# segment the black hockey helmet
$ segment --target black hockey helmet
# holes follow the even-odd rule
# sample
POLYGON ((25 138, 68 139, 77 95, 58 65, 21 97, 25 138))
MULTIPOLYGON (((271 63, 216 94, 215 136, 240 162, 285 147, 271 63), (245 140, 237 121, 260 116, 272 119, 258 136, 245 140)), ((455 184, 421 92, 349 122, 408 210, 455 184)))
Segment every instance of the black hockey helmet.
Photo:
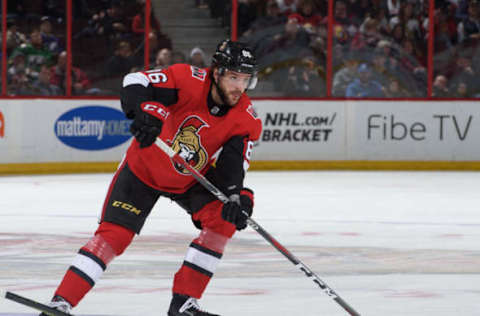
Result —
POLYGON ((252 76, 248 88, 249 89, 255 88, 257 81, 257 63, 252 49, 249 48, 245 43, 239 42, 234 42, 230 40, 223 40, 218 46, 212 58, 212 66, 217 67, 222 75, 227 70, 253 75, 252 76))

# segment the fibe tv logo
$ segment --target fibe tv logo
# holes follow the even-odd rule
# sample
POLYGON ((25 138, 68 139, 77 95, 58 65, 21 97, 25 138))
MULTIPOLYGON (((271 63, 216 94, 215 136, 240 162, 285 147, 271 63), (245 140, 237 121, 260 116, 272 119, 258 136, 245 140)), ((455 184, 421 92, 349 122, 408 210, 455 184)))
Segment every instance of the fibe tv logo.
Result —
POLYGON ((131 136, 129 129, 131 121, 125 118, 123 112, 113 108, 97 105, 89 105, 72 109, 61 115, 54 124, 54 132, 58 139, 66 145, 77 149, 86 150, 99 150, 108 149, 122 144, 128 140, 131 136))

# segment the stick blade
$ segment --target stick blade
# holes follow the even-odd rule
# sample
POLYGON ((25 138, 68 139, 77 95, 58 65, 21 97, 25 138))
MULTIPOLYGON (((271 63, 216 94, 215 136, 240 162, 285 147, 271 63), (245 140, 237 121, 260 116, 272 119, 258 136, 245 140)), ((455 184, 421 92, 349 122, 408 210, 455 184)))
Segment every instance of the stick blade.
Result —
POLYGON ((30 307, 51 316, 74 316, 71 314, 65 313, 52 308, 44 304, 37 302, 33 300, 16 294, 11 292, 7 291, 4 296, 5 298, 26 306, 30 307))

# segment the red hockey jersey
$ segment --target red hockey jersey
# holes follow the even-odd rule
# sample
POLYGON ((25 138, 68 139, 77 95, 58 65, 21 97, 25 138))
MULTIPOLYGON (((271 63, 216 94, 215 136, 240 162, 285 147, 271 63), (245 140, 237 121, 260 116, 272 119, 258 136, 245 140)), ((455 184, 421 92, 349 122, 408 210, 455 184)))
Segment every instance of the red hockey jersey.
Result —
MULTIPOLYGON (((254 142, 260 137, 262 126, 261 121, 257 116, 247 95, 243 94, 238 103, 221 115, 215 115, 218 109, 212 110, 207 103, 211 86, 211 81, 208 69, 201 69, 185 64, 177 64, 165 69, 128 74, 124 79, 123 89, 133 85, 140 85, 146 89, 147 99, 164 104, 169 112, 168 116, 165 120, 159 137, 187 160, 192 166, 203 174, 207 172, 216 158, 222 155, 222 147, 233 139, 241 139, 242 144, 237 155, 242 156, 231 159, 218 159, 218 163, 231 164, 227 166, 222 166, 224 170, 243 169, 241 182, 245 171, 248 169, 254 142), (162 96, 170 100, 170 104, 166 104, 162 96)), ((139 143, 134 139, 127 152, 126 161, 130 168, 138 178, 148 185, 159 190, 174 193, 183 193, 197 181, 183 168, 173 163, 169 157, 155 145, 141 149, 139 143)), ((230 156, 235 150, 229 150, 230 156)))

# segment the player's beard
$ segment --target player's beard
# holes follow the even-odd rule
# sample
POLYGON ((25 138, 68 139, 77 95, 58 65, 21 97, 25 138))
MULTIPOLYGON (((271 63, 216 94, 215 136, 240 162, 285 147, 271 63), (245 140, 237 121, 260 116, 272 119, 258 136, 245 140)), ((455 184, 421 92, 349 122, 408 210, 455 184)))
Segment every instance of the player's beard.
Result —
POLYGON ((223 85, 221 79, 219 83, 219 84, 216 85, 219 94, 225 104, 232 107, 236 105, 240 99, 243 92, 242 91, 237 89, 233 89, 229 91, 223 85))

